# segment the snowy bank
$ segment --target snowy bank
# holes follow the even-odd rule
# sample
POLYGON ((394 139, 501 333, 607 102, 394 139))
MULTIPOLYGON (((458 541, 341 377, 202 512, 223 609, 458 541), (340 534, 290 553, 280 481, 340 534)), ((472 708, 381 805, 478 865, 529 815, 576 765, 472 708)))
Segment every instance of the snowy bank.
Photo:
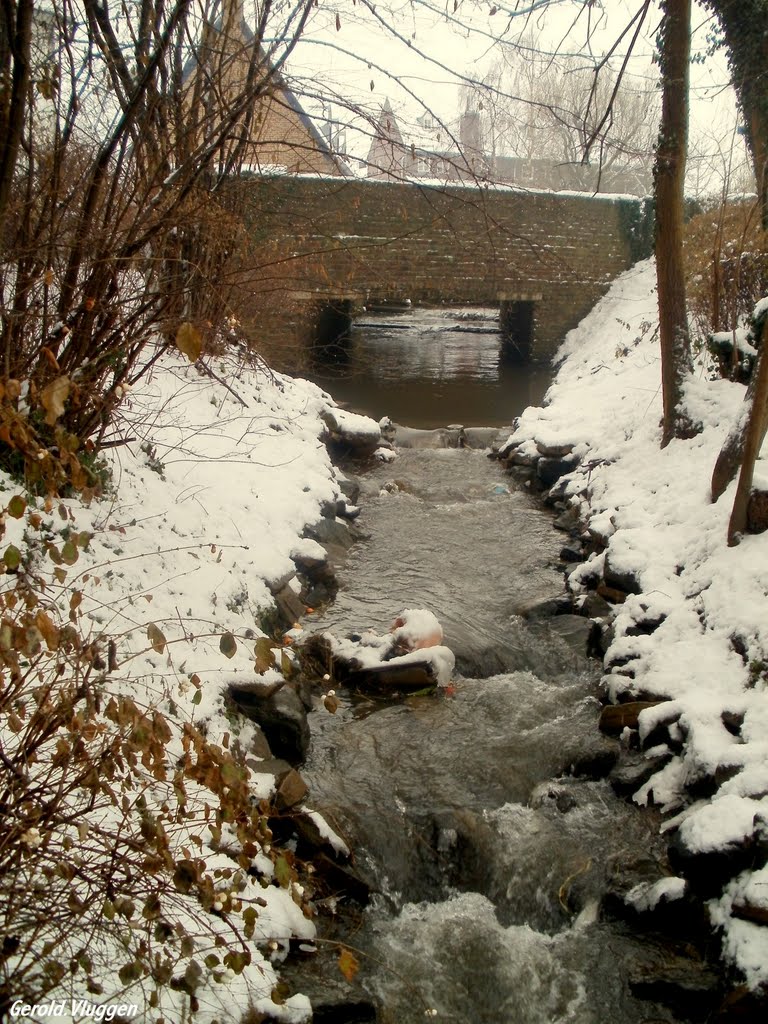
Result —
MULTIPOLYGON (((319 522, 340 529, 348 482, 334 469, 324 442, 332 422, 334 438, 351 432, 375 448, 381 433, 374 421, 344 415, 318 387, 222 357, 212 360, 216 380, 174 355, 167 355, 126 399, 119 431, 129 441, 107 451, 113 484, 102 498, 50 502, 26 496, 26 514, 19 497, 6 517, 3 548, 21 563, 4 577, 5 594, 24 579, 41 581, 50 613, 39 620, 53 636, 52 616, 75 624, 99 659, 110 638, 109 664, 95 663, 104 674, 104 703, 126 697, 150 716, 156 711, 164 717, 164 748, 153 748, 152 776, 144 796, 150 814, 180 810, 168 834, 173 856, 195 864, 210 878, 210 906, 201 906, 180 882, 174 897, 188 937, 176 951, 172 984, 161 984, 155 1010, 168 1021, 186 1019, 191 1005, 199 1004, 198 1021, 230 1020, 233 1006, 276 1020, 298 1022, 311 1015, 307 998, 282 992, 276 970, 293 941, 311 942, 315 934, 311 891, 300 883, 294 861, 270 848, 268 828, 247 843, 233 826, 211 829, 210 793, 188 783, 187 797, 179 797, 175 768, 203 736, 222 765, 233 750, 254 807, 274 793, 275 777, 259 768, 266 751, 257 726, 233 712, 228 691, 241 678, 279 687, 293 664, 289 648, 271 656, 265 634, 282 599, 281 614, 312 612, 301 603, 297 565, 324 560, 326 549, 305 535, 319 522), (248 954, 228 963, 213 936, 232 934, 225 922, 251 908, 239 925, 238 950, 248 954), (29 533, 30 513, 42 540, 29 533)), ((118 927, 109 924, 114 940, 100 938, 89 966, 89 992, 100 992, 98 1003, 137 1003, 143 1020, 152 985, 115 966, 123 963, 118 927)), ((66 851, 95 828, 109 830, 119 818, 118 806, 61 826, 66 851)), ((61 979, 45 999, 68 1000, 86 997, 83 973, 61 979)), ((14 750, 24 726, 16 715, 0 715, 0 741, 6 754, 14 750)), ((54 840, 32 828, 23 834, 30 854, 54 840)), ((341 852, 347 848, 313 811, 319 833, 341 852)), ((3 506, 24 489, 2 476, 3 506)))
MULTIPOLYGON (((722 931, 724 955, 753 988, 768 984, 768 897, 764 866, 768 853, 768 534, 746 536, 736 548, 727 547, 726 533, 735 484, 713 505, 708 485, 719 448, 742 403, 744 386, 699 372, 688 391, 689 410, 704 426, 698 437, 660 448, 661 392, 654 265, 646 261, 622 276, 598 305, 567 338, 559 354, 559 371, 542 408, 528 408, 502 451, 514 465, 535 466, 541 483, 552 485, 585 531, 581 537, 590 557, 569 574, 568 586, 577 597, 593 592, 598 581, 614 605, 604 664, 608 701, 664 700, 640 711, 638 741, 663 767, 634 792, 637 803, 658 805, 666 815, 673 867, 690 879, 708 905, 712 923, 722 931)), ((755 476, 768 477, 768 453, 765 448, 755 476)))

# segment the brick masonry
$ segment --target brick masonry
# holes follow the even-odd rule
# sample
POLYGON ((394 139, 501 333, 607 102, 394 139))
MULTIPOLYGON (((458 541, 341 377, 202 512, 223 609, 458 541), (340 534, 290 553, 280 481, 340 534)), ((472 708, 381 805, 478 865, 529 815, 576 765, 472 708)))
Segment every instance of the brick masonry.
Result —
POLYGON ((352 299, 357 305, 374 300, 410 298, 414 303, 498 305, 500 300, 534 300, 533 360, 546 361, 552 356, 565 333, 582 319, 618 274, 649 253, 649 212, 642 202, 629 198, 580 196, 458 186, 441 187, 351 179, 282 176, 239 181, 233 190, 259 258, 246 285, 265 330, 292 333, 309 329, 320 308, 334 299, 352 299))

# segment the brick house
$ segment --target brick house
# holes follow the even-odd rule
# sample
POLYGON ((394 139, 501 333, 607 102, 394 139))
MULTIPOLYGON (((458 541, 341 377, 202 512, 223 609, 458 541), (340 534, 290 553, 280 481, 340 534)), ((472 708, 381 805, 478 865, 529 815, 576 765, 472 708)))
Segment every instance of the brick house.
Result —
POLYGON ((485 154, 482 147, 479 112, 467 109, 454 124, 440 125, 429 115, 421 115, 405 133, 387 99, 376 122, 366 162, 366 176, 391 181, 430 178, 446 182, 492 182, 517 185, 526 188, 606 194, 649 195, 652 189, 651 176, 645 169, 629 166, 603 167, 533 158, 485 154))
MULTIPOLYGON (((264 49, 260 47, 257 74, 268 81, 268 87, 242 114, 233 126, 220 160, 225 167, 231 156, 238 154, 237 166, 243 171, 259 173, 280 171, 345 176, 350 173, 341 156, 334 153, 264 49)), ((215 23, 206 26, 197 52, 184 69, 184 108, 192 123, 203 126, 210 115, 216 119, 221 111, 226 112, 236 97, 241 96, 246 86, 255 39, 254 34, 244 18, 242 0, 223 0, 222 13, 215 23)))

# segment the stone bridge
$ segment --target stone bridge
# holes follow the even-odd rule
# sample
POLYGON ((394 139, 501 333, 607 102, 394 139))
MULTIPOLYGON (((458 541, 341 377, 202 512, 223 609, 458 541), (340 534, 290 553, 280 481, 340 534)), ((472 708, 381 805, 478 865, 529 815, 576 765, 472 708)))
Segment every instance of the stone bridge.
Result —
POLYGON ((284 338, 291 336, 324 342, 342 334, 352 317, 366 305, 410 299, 413 304, 498 306, 506 351, 525 361, 545 362, 551 358, 566 332, 580 321, 619 273, 650 253, 652 221, 648 204, 633 198, 549 193, 455 185, 445 187, 319 177, 278 176, 239 181, 233 191, 239 213, 245 217, 258 260, 247 283, 262 329, 284 338))

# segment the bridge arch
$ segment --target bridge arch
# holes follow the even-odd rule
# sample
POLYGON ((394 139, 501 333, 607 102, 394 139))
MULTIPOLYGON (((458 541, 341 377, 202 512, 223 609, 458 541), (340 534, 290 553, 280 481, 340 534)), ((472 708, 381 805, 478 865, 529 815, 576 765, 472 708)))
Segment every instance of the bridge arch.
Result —
POLYGON ((333 322, 329 309, 351 316, 365 304, 409 299, 415 304, 500 306, 500 325, 508 338, 507 353, 524 361, 549 361, 566 332, 582 319, 619 273, 650 253, 650 205, 633 197, 595 196, 455 185, 445 186, 288 175, 238 181, 231 191, 264 260, 245 283, 264 328, 283 339, 311 336, 320 321, 333 322))

